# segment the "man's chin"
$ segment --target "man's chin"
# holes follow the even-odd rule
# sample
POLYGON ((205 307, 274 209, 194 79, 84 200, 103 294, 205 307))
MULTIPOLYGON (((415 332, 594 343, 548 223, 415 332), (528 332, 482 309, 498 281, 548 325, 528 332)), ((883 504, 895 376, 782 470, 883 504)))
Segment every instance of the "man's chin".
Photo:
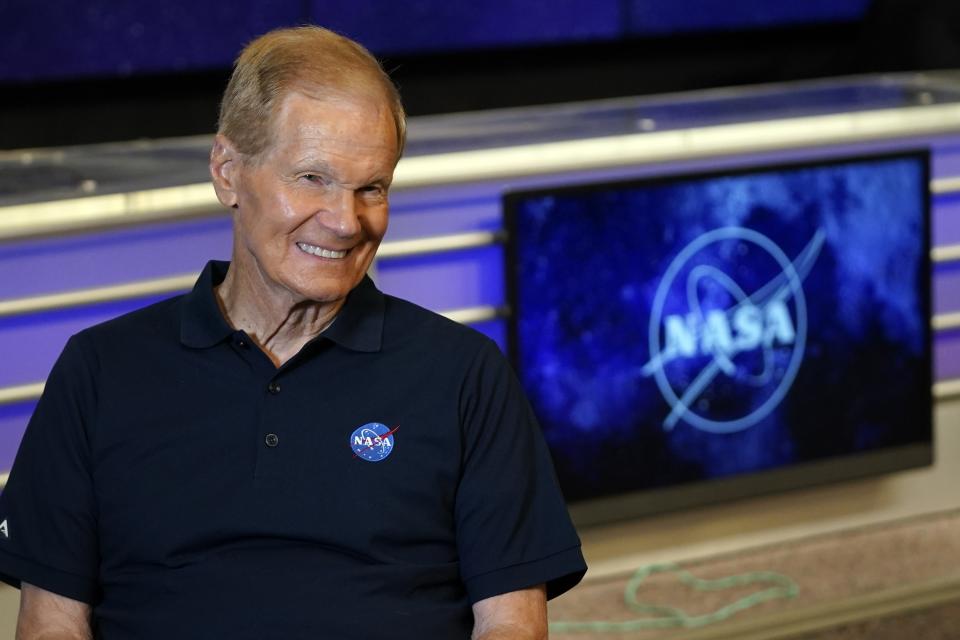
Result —
POLYGON ((304 301, 320 304, 326 304, 333 303, 344 300, 352 289, 359 283, 362 276, 355 281, 323 283, 312 283, 302 286, 292 288, 304 301))

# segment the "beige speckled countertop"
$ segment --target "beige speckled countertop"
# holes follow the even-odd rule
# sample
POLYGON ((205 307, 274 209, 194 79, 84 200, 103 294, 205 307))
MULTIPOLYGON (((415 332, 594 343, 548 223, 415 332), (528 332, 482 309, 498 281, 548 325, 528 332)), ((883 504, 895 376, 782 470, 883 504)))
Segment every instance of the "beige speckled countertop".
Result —
MULTIPOLYGON (((800 587, 797 597, 768 601, 738 613, 724 621, 694 629, 679 628, 615 633, 551 633, 553 638, 573 640, 604 639, 753 638, 841 639, 854 638, 900 638, 893 629, 926 629, 922 633, 903 636, 915 640, 939 638, 960 638, 960 511, 952 511, 804 539, 681 564, 699 578, 713 579, 750 572, 771 571, 790 577, 800 587)), ((550 603, 550 621, 626 621, 641 617, 625 607, 623 595, 629 574, 585 582, 576 589, 550 603)), ((640 601, 678 607, 690 615, 707 614, 770 585, 764 584, 710 592, 696 591, 681 584, 674 574, 662 573, 651 576, 638 591, 640 601)))

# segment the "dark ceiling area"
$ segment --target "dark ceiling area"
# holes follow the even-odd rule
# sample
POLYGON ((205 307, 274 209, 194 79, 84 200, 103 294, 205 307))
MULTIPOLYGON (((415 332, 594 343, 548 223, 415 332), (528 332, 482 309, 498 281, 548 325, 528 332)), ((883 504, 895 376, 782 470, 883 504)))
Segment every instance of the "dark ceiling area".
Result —
MULTIPOLYGON (((796 26, 758 30, 682 33, 669 36, 396 55, 382 57, 385 66, 398 84, 410 116, 671 92, 877 72, 960 68, 960 4, 952 0, 875 0, 863 20, 848 23, 796 26)), ((0 84, 0 149, 43 147, 211 133, 215 129, 218 101, 229 74, 228 68, 159 74, 0 84)))

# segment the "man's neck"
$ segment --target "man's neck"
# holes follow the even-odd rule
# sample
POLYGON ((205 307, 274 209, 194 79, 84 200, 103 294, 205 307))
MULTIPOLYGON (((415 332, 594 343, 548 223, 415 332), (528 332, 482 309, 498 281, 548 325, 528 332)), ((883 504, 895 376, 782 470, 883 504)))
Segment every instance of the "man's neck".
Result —
POLYGON ((246 275, 232 265, 223 282, 215 288, 215 297, 227 321, 234 329, 245 331, 278 368, 298 353, 307 343, 330 325, 344 304, 344 300, 321 302, 298 300, 288 291, 268 286, 260 277, 246 275))

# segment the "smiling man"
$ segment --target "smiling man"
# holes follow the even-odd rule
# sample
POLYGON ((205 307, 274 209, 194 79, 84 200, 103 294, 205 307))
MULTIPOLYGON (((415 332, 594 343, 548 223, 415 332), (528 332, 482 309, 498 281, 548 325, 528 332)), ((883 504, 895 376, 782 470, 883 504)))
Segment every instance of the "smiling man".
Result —
POLYGON ((243 50, 225 94, 209 167, 217 196, 234 214, 233 260, 208 264, 192 292, 78 333, 69 341, 48 380, 0 500, 0 578, 22 587, 18 639, 99 638, 364 639, 546 638, 546 599, 573 587, 586 570, 542 437, 516 380, 494 344, 476 332, 377 290, 365 274, 388 227, 388 189, 406 137, 404 115, 397 91, 375 60, 357 44, 318 27, 272 31, 243 50))

